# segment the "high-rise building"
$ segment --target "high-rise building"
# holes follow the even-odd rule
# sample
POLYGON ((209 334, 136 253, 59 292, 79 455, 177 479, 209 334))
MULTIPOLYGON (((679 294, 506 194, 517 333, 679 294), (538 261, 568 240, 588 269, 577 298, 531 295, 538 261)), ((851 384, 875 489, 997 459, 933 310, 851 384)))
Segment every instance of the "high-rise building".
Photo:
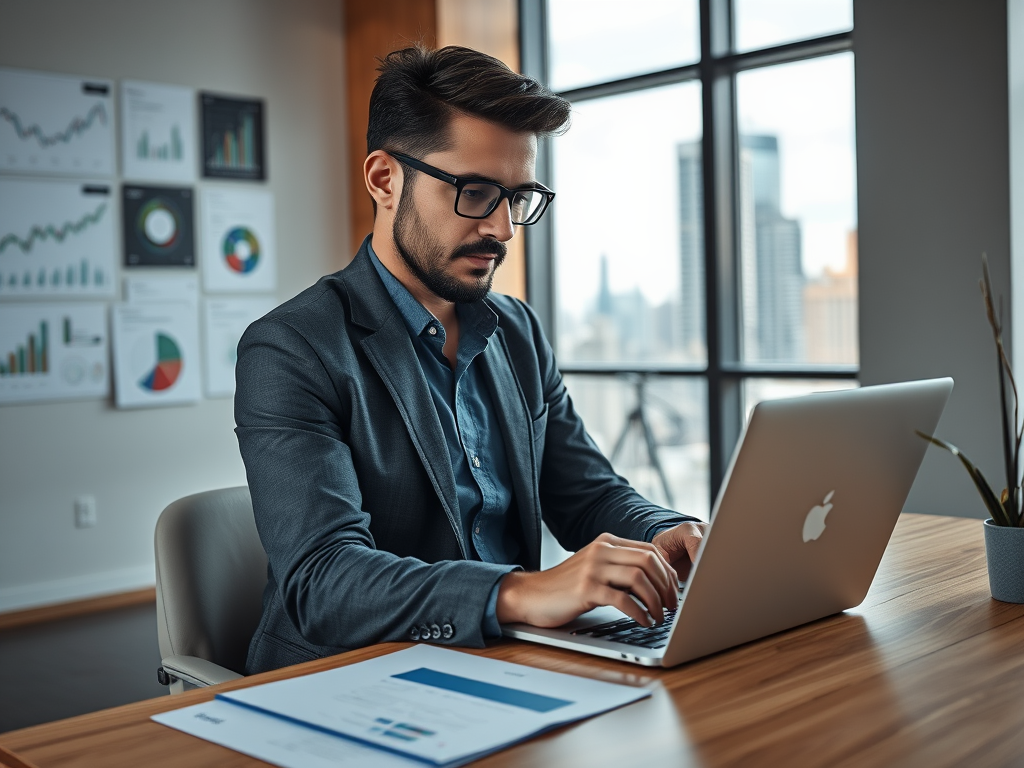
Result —
POLYGON ((704 284, 705 280, 704 257, 702 143, 698 141, 678 145, 678 156, 680 216, 679 220, 680 242, 680 269, 681 289, 676 321, 680 340, 679 348, 691 359, 700 360, 706 358, 704 284))
POLYGON ((805 359, 803 300, 804 278, 801 259, 801 234, 799 222, 782 215, 778 137, 767 135, 746 135, 740 139, 740 200, 741 228, 740 248, 742 309, 746 312, 742 324, 745 361, 796 362, 805 359), (749 232, 752 218, 753 233, 749 232))
POLYGON ((845 263, 841 269, 826 269, 822 277, 808 282, 804 289, 804 304, 807 323, 807 362, 819 364, 857 364, 859 357, 857 318, 857 231, 848 232, 845 263))

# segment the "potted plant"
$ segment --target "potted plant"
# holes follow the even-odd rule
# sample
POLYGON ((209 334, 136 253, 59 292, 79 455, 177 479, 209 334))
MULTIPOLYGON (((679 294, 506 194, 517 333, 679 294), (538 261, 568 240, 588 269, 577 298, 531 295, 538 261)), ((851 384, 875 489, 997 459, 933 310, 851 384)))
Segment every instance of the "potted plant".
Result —
POLYGON ((1024 496, 1021 479, 1021 448, 1024 431, 1020 421, 1018 392, 1002 340, 1000 319, 995 311, 987 259, 983 254, 980 285, 987 317, 995 342, 999 375, 999 392, 1001 411, 1002 442, 1006 485, 1000 494, 996 494, 980 470, 956 447, 933 436, 918 432, 920 436, 947 450, 959 459, 971 477, 991 517, 984 522, 985 541, 991 594, 995 599, 1006 602, 1024 603, 1024 515, 1022 511, 1024 496), (1012 398, 1012 413, 1009 407, 1012 398))

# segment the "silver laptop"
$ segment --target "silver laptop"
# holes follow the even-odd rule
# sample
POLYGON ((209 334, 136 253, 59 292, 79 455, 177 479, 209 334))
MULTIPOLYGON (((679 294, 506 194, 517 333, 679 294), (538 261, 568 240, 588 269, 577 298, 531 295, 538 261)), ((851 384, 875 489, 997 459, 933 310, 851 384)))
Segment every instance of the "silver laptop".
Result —
POLYGON ((559 628, 545 629, 523 624, 503 625, 504 635, 650 666, 673 666, 855 607, 863 601, 929 445, 915 431, 933 434, 953 386, 950 378, 868 387, 758 403, 737 446, 711 515, 712 523, 685 584, 675 616, 655 628, 643 628, 613 607, 598 608, 559 628))

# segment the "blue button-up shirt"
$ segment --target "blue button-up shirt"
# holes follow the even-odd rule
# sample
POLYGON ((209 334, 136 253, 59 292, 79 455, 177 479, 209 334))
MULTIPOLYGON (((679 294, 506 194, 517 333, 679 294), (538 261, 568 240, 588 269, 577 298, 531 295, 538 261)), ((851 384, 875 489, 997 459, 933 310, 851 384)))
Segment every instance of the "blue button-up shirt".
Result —
MULTIPOLYGON (((445 331, 441 323, 385 268, 371 247, 369 251, 372 262, 409 330, 412 341, 443 431, 455 480, 463 535, 469 557, 492 563, 514 564, 520 555, 518 540, 507 528, 518 523, 518 516, 508 514, 512 498, 512 483, 505 446, 490 392, 483 378, 480 363, 473 363, 486 347, 497 326, 497 315, 483 302, 456 304, 460 331, 456 362, 454 370, 443 354, 445 331)), ((496 588, 490 602, 495 603, 496 588)))

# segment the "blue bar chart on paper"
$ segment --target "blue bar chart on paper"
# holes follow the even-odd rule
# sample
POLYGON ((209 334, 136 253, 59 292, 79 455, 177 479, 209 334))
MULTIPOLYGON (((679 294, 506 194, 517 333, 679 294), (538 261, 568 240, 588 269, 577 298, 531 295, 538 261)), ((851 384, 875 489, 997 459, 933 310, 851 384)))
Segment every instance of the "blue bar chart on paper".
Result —
POLYGON ((0 179, 0 299, 11 297, 111 296, 115 293, 114 274, 116 256, 113 203, 110 186, 106 184, 0 179))

